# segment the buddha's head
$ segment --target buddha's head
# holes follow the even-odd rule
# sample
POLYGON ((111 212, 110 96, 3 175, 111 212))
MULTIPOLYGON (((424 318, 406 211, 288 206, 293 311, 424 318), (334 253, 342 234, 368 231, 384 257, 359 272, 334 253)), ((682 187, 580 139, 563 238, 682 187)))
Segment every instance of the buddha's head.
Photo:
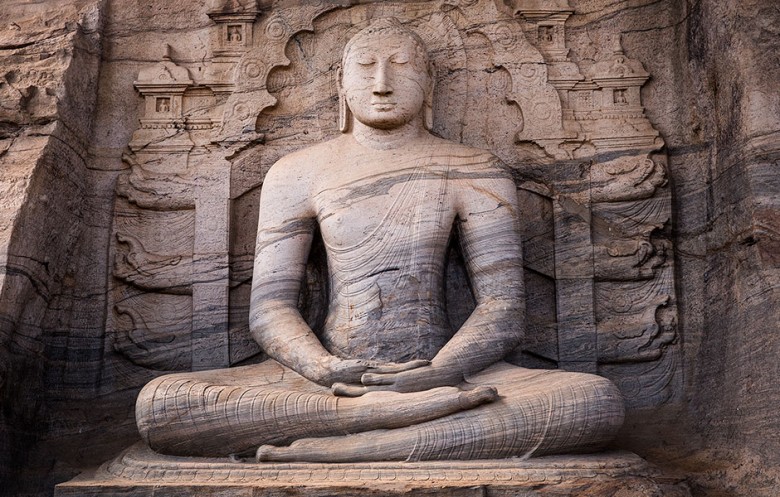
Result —
POLYGON ((421 117, 426 130, 432 128, 432 96, 434 81, 431 65, 423 42, 418 35, 400 24, 396 19, 380 19, 356 34, 345 46, 339 78, 340 120, 339 124, 342 132, 348 131, 352 117, 367 126, 380 129, 394 129, 421 117))

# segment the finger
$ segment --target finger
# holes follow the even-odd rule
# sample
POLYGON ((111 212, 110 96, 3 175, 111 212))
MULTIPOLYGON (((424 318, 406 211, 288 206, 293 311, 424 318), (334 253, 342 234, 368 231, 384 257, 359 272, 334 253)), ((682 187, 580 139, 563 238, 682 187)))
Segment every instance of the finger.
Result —
POLYGON ((335 396, 350 397, 358 397, 363 395, 369 391, 367 387, 363 386, 355 385, 350 385, 342 383, 334 383, 331 387, 332 392, 335 396))
POLYGON ((334 368, 335 371, 347 373, 365 372, 365 371, 370 368, 361 361, 355 361, 352 360, 348 361, 343 361, 339 363, 334 368))
POLYGON ((361 383, 366 386, 393 385, 395 382, 396 378, 395 374, 380 374, 366 373, 361 376, 361 383))
POLYGON ((367 366, 360 361, 344 361, 335 368, 334 369, 334 374, 333 381, 350 384, 355 384, 359 385, 361 376, 369 369, 367 366))
POLYGON ((414 360, 403 363, 389 363, 369 368, 371 373, 376 373, 380 374, 385 373, 397 373, 431 365, 429 360, 414 360))
POLYGON ((365 367, 365 368, 369 369, 378 368, 386 364, 379 361, 373 360, 356 359, 358 360, 354 360, 355 363, 365 367))

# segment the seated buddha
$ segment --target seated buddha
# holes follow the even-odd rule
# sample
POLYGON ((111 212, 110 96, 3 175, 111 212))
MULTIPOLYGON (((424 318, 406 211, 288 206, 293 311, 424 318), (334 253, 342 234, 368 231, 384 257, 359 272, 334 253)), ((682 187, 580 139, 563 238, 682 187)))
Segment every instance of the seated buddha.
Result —
POLYGON ((171 455, 218 456, 253 453, 259 461, 304 461, 321 462, 453 460, 526 457, 544 454, 593 451, 604 447, 619 430, 624 416, 622 396, 610 381, 592 374, 526 369, 502 361, 505 355, 522 345, 525 306, 519 217, 534 214, 518 211, 516 186, 508 169, 492 154, 431 135, 433 74, 425 46, 420 37, 394 20, 379 20, 355 35, 345 46, 339 78, 340 137, 282 157, 267 173, 261 196, 250 308, 250 332, 271 359, 258 364, 228 369, 166 375, 149 382, 138 396, 136 415, 141 436, 153 450, 171 455), (327 253, 329 288, 327 316, 321 330, 311 330, 297 308, 312 240, 319 231, 327 253), (457 232, 476 307, 459 329, 453 329, 447 316, 444 281, 447 251, 453 227, 457 232))

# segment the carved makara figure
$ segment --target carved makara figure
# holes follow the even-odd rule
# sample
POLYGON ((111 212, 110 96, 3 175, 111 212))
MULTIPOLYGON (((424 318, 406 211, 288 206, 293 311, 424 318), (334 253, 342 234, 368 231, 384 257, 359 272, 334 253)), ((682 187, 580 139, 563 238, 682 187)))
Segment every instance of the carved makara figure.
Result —
POLYGON ((612 439, 624 419, 621 394, 608 380, 589 374, 524 369, 502 362, 503 357, 521 344, 525 306, 518 216, 534 214, 517 212, 516 187, 508 170, 492 154, 431 136, 433 75, 422 39, 393 20, 379 20, 356 35, 345 47, 340 78, 340 137, 283 157, 267 174, 262 193, 251 299, 250 331, 272 360, 244 367, 164 376, 149 383, 137 398, 137 422, 144 440, 155 450, 174 455, 219 456, 257 450, 258 460, 343 462, 371 460, 415 460, 501 458, 599 449, 612 439), (328 314, 323 329, 313 332, 296 308, 312 241, 318 229, 326 247, 330 285, 328 314), (477 306, 459 330, 450 329, 445 305, 445 262, 452 226, 457 229, 477 306))

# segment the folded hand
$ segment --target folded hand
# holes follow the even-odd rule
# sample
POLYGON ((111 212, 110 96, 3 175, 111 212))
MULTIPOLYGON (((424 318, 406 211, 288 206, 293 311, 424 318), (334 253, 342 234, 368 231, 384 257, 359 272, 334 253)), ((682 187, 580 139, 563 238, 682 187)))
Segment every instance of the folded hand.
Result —
POLYGON ((408 366, 402 369, 385 368, 379 367, 370 369, 360 376, 360 384, 349 384, 345 382, 340 382, 333 384, 332 388, 334 395, 355 397, 374 391, 392 391, 404 393, 422 391, 444 386, 456 386, 464 381, 462 373, 450 368, 445 368, 433 366, 427 361, 422 361, 424 364, 407 367, 416 361, 399 365, 400 366, 408 366))

